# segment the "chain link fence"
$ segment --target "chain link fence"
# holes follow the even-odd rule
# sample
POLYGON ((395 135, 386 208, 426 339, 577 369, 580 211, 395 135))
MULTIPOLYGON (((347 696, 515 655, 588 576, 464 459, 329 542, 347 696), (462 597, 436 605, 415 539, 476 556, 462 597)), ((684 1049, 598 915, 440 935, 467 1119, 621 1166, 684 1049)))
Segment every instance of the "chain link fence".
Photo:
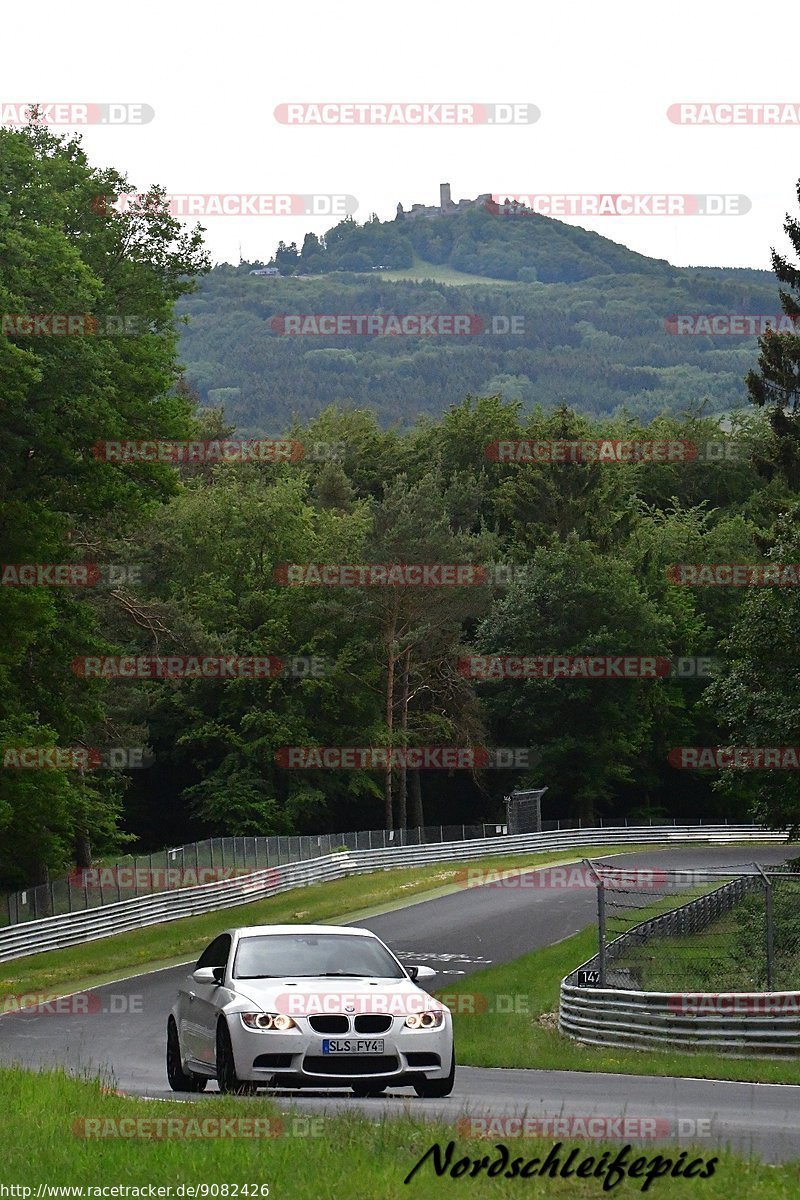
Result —
MULTIPOLYGON (((140 856, 125 856, 113 862, 0 897, 0 927, 85 910, 149 894, 196 885, 285 864, 307 861, 338 851, 380 849, 505 836, 509 831, 505 823, 457 824, 417 828, 284 836, 215 838, 140 856)), ((541 822, 542 832, 604 827, 602 819, 581 823, 580 819, 564 818, 541 822)), ((665 825, 663 819, 641 821, 605 821, 605 825, 638 828, 665 825)), ((690 824, 704 825, 702 820, 690 824)))
POLYGON ((578 973, 577 984, 651 992, 682 992, 785 991, 800 990, 800 868, 789 863, 785 868, 740 868, 688 871, 638 870, 625 871, 587 860, 597 885, 598 956, 578 973))
POLYGON ((89 909, 139 896, 231 878, 272 867, 311 860, 337 851, 387 848, 460 839, 464 840, 500 835, 506 830, 499 825, 454 825, 390 831, 379 830, 313 835, 214 838, 141 856, 124 856, 113 863, 75 872, 67 877, 5 896, 5 915, 0 906, 0 921, 6 925, 89 909))

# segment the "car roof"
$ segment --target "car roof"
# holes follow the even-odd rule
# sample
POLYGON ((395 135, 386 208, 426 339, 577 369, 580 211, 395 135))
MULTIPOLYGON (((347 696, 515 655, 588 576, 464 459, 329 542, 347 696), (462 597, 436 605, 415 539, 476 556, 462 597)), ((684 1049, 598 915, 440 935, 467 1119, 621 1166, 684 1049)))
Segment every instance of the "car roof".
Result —
POLYGON ((240 938, 245 937, 275 934, 342 934, 372 937, 376 936, 369 930, 342 926, 293 923, 295 924, 274 924, 234 928, 225 931, 240 938))

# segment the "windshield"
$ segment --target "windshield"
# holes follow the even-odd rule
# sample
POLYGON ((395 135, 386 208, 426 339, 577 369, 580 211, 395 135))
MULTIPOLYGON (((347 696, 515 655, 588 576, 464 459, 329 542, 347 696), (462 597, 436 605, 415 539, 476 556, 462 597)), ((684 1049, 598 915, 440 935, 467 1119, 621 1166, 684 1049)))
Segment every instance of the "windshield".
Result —
POLYGON ((317 934, 276 934, 271 935, 243 937, 238 944, 233 972, 234 978, 305 977, 339 976, 346 977, 373 977, 393 979, 405 978, 405 973, 385 948, 373 937, 317 934))

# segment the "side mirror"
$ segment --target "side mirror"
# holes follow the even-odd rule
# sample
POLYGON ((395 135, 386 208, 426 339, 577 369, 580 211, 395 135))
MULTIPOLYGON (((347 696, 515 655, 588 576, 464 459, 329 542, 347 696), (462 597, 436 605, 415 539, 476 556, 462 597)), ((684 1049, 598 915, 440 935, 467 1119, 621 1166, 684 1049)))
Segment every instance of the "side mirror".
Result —
POLYGON ((219 985, 223 982, 225 969, 224 967, 202 967, 197 969, 192 973, 192 977, 197 984, 212 985, 219 985))
POLYGON ((435 969, 425 965, 417 966, 406 967, 409 976, 412 980, 429 979, 435 977, 437 973, 435 969))

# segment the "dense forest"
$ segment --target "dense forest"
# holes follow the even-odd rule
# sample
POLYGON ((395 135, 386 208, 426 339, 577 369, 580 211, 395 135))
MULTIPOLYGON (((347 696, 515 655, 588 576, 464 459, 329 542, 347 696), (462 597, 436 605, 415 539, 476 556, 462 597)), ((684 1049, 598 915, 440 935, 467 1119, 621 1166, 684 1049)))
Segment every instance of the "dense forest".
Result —
POLYGON ((301 248, 281 242, 269 264, 277 266, 283 275, 304 275, 331 272, 365 272, 375 269, 410 268, 417 258, 433 264, 448 265, 458 271, 497 279, 547 283, 579 281, 604 274, 670 274, 670 264, 638 254, 596 233, 530 212, 515 218, 499 216, 488 208, 478 207, 446 215, 423 214, 408 220, 399 215, 394 222, 381 222, 375 213, 361 225, 350 215, 321 237, 308 232, 301 248))
MULTIPOLYGON (((674 564, 799 562, 798 335, 774 332, 744 345, 665 335, 665 314, 706 309, 775 312, 777 285, 757 272, 680 271, 623 253, 603 260, 603 240, 571 230, 595 274, 487 288, 416 284, 329 274, 320 280, 250 278, 246 268, 209 267, 198 231, 188 232, 157 205, 132 211, 96 210, 91 197, 131 190, 119 173, 92 167, 78 141, 35 128, 0 132, 0 301, 3 313, 123 313, 141 322, 136 336, 31 337, 17 330, 0 339, 0 563, 99 564, 97 586, 22 586, 12 572, 0 587, 0 744, 0 883, 15 887, 137 841, 145 849, 214 834, 261 834, 494 819, 512 786, 547 786, 547 816, 758 816, 783 824, 800 820, 797 772, 676 769, 674 748, 726 745, 787 746, 796 741, 800 596, 797 587, 694 587, 676 582, 674 564), (390 338, 345 349, 270 335, 270 319, 283 311, 357 312, 522 313, 527 330, 463 346, 390 338), (287 747, 422 747, 534 748, 535 765, 513 769, 301 768, 287 766, 287 747), (488 655, 713 658, 712 674, 622 678, 475 678, 463 661, 488 655), (108 442, 212 442, 255 433, 291 438, 301 451, 276 461, 152 461, 97 453, 108 442), (261 678, 109 678, 75 663, 120 656, 277 658, 277 670, 261 678), (472 586, 399 584, 291 585, 294 564, 459 564, 481 567, 472 586), (495 443, 593 440, 692 444, 699 452, 673 459, 507 461, 495 443), (15 769, 15 747, 146 747, 148 766, 138 770, 15 769)), ((776 257, 785 312, 796 318, 800 272, 776 257)), ((456 264, 456 239, 442 259, 456 264)))
POLYGON ((262 263, 220 264, 176 308, 189 319, 182 331, 180 350, 188 381, 206 405, 221 405, 244 434, 272 436, 294 418, 305 421, 328 403, 373 409, 383 424, 411 424, 421 412, 437 418, 466 395, 496 395, 549 409, 565 404, 586 415, 605 417, 626 413, 643 420, 705 400, 711 412, 726 412, 742 404, 741 379, 755 352, 756 336, 676 332, 675 314, 780 314, 777 282, 770 273, 756 270, 682 269, 636 254, 597 234, 541 216, 509 220, 474 210, 443 217, 422 217, 404 223, 344 220, 321 239, 309 233, 301 250, 281 243, 270 262, 282 272, 280 278, 250 275, 262 263), (295 314, 422 314, 474 314, 467 335, 350 332, 344 323, 333 332, 286 333, 295 314))

